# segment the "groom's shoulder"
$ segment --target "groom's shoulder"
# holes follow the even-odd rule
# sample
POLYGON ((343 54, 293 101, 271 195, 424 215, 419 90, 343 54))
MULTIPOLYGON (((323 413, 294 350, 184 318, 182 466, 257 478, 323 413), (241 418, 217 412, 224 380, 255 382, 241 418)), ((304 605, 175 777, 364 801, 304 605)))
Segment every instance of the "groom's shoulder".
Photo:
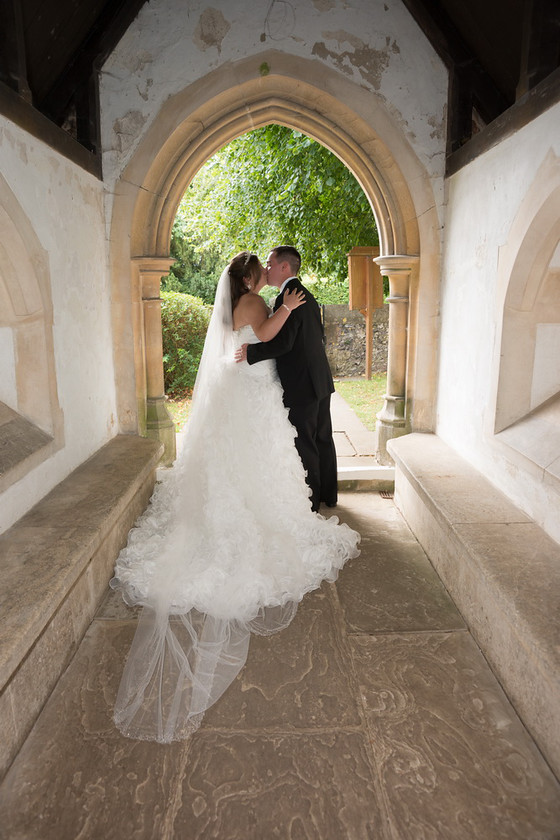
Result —
POLYGON ((316 300, 314 296, 310 290, 303 284, 299 278, 297 278, 297 285, 303 290, 306 295, 310 298, 315 301, 316 300))

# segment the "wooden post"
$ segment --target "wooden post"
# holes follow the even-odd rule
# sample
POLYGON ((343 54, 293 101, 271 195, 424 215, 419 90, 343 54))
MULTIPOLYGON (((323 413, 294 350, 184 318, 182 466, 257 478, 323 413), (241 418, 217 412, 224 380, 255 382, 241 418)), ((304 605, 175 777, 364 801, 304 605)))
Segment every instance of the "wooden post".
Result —
POLYGON ((373 317, 375 309, 383 307, 383 282, 380 270, 374 260, 379 254, 379 246, 356 246, 347 254, 349 278, 349 308, 352 310, 359 309, 364 316, 366 324, 366 344, 365 375, 367 379, 371 379, 372 370, 373 340, 373 317))

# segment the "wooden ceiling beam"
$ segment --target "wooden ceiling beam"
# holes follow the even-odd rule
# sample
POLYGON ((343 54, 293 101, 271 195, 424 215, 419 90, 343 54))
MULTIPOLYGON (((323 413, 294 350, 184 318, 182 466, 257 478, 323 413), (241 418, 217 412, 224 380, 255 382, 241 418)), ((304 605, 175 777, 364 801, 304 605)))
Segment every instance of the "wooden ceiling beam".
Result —
POLYGON ((21 96, 28 102, 31 102, 32 96, 27 79, 26 64, 26 55, 21 6, 19 0, 1 0, 0 5, 0 80, 21 96))
POLYGON ((560 3, 556 0, 526 0, 520 74, 516 94, 517 99, 523 96, 553 72, 560 66, 560 3))
POLYGON ((474 106, 485 123, 491 122, 511 105, 498 88, 494 81, 470 49, 451 19, 438 0, 403 0, 404 5, 418 24, 450 72, 448 111, 448 152, 452 152, 466 142, 472 135, 472 112, 474 106))
MULTIPOLYGON (((89 140, 86 144, 93 148, 98 144, 97 131, 93 132, 96 136, 92 136, 92 129, 99 117, 92 114, 92 109, 97 108, 97 87, 99 70, 137 15, 146 0, 109 0, 88 35, 75 51, 64 70, 45 96, 37 103, 37 107, 57 124, 62 124, 72 102, 76 107, 78 124, 84 129, 87 125, 91 125, 89 140), (90 113, 84 115, 84 110, 90 113)), ((81 143, 85 139, 82 134, 81 143)))

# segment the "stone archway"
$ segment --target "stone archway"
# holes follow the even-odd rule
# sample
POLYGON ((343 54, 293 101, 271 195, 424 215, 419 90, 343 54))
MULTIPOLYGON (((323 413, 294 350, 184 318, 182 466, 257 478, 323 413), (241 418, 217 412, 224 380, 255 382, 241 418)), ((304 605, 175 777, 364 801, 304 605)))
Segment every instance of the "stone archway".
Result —
MULTIPOLYGON (((244 60, 235 65, 233 74, 214 72, 166 102, 134 154, 116 186, 111 235, 111 261, 113 285, 115 349, 119 414, 122 430, 147 432, 169 441, 169 426, 162 410, 164 400, 158 339, 152 332, 157 328, 159 299, 155 280, 168 271, 170 234, 178 203, 195 174, 216 150, 238 136, 269 123, 279 123, 308 134, 338 156, 358 180, 368 198, 378 225, 384 270, 392 266, 399 277, 399 289, 391 302, 399 308, 397 345, 406 350, 399 353, 399 375, 392 378, 402 389, 384 408, 387 439, 410 429, 431 431, 434 417, 439 269, 439 224, 430 178, 386 108, 351 83, 309 61, 278 54, 270 57, 276 73, 255 78, 254 61, 244 60), (156 427, 146 430, 146 408, 151 406, 156 427)), ((168 445, 167 461, 173 457, 168 445)))

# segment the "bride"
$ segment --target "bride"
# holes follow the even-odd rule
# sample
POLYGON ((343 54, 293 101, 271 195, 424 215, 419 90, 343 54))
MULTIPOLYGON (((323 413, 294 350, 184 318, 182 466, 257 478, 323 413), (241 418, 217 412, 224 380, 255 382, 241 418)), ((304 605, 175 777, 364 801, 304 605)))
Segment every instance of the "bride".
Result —
POLYGON ((333 581, 346 560, 357 555, 360 535, 334 517, 327 519, 312 511, 304 470, 294 444, 295 431, 289 422, 273 359, 253 366, 235 362, 234 353, 241 344, 269 340, 277 334, 294 309, 305 304, 303 293, 285 294, 284 305, 272 317, 258 292, 266 283, 266 272, 256 255, 244 251, 235 257, 221 275, 195 386, 190 417, 181 454, 155 490, 150 505, 130 533, 127 547, 119 554, 111 587, 120 591, 127 605, 143 607, 117 696, 114 719, 119 730, 128 737, 168 742, 187 737, 199 727, 204 713, 229 686, 245 663, 251 632, 266 635, 288 626, 304 594, 319 587, 324 579, 333 581))

